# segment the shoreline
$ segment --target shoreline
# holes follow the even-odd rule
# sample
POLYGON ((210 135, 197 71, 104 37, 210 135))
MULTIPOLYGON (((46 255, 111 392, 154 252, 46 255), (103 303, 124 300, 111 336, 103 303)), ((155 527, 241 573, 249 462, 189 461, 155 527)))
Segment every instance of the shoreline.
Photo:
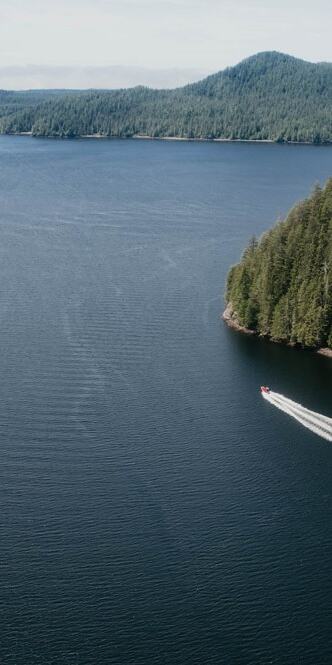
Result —
POLYGON ((101 134, 91 134, 71 136, 43 135, 36 135, 30 130, 25 132, 12 132, 0 133, 0 136, 29 136, 33 138, 43 138, 65 140, 96 139, 115 140, 113 139, 126 140, 167 141, 177 142, 198 142, 223 143, 265 144, 305 146, 322 147, 328 147, 332 145, 332 141, 321 143, 316 143, 308 141, 281 141, 270 139, 240 139, 218 138, 213 138, 193 137, 195 138, 172 136, 160 136, 156 137, 148 135, 135 134, 131 136, 112 136, 101 134))
POLYGON ((145 135, 136 134, 127 138, 131 138, 140 140, 173 141, 203 142, 245 143, 276 143, 278 142, 271 139, 236 139, 220 138, 188 137, 180 137, 174 136, 156 137, 145 135))
MULTIPOLYGON (((254 335, 258 337, 263 337, 254 330, 245 327, 240 325, 234 316, 234 312, 230 303, 228 303, 221 317, 228 327, 236 331, 249 335, 254 335)), ((332 358, 332 349, 325 347, 315 349, 311 349, 298 346, 290 343, 286 344, 281 342, 278 342, 284 346, 292 347, 297 346, 297 348, 304 348, 304 350, 310 350, 316 353, 325 357, 332 358)), ((268 338, 268 341, 272 343, 278 343, 268 338)))

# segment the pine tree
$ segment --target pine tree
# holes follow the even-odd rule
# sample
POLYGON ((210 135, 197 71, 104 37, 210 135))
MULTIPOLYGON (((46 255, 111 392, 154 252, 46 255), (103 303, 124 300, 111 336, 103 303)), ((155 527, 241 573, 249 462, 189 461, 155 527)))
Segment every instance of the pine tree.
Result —
POLYGON ((239 324, 251 328, 259 334, 269 337, 275 341, 297 344, 307 347, 327 346, 332 349, 332 179, 330 179, 323 190, 317 186, 310 197, 291 210, 286 220, 280 222, 270 231, 262 236, 259 242, 251 240, 241 259, 240 263, 232 267, 228 277, 226 297, 239 324))

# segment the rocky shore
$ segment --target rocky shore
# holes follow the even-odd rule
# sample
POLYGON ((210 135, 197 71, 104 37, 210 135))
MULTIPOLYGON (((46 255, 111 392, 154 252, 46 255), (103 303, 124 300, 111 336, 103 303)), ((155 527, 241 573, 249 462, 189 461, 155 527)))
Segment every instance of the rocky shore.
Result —
POLYGON ((253 335, 257 334, 255 331, 246 327, 241 325, 236 318, 236 314, 233 309, 231 303, 229 303, 226 308, 222 315, 222 318, 230 328, 241 332, 247 334, 253 335))
MULTIPOLYGON (((246 334, 253 335, 257 335, 256 331, 241 325, 238 321, 236 315, 234 311, 231 303, 228 303, 222 315, 222 318, 229 327, 235 330, 246 334)), ((332 349, 325 347, 315 349, 315 352, 326 357, 332 358, 332 349)))

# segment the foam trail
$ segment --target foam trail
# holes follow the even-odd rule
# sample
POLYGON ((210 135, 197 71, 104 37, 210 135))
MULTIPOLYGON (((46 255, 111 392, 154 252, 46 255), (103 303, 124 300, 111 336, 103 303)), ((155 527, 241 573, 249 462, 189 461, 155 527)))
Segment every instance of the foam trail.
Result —
POLYGON ((277 406, 283 410, 285 404, 288 408, 289 414, 299 420, 302 424, 310 429, 314 427, 318 432, 320 436, 325 434, 328 438, 328 440, 332 439, 332 429, 328 426, 322 421, 318 418, 314 416, 314 417, 293 406, 290 406, 284 401, 274 397, 272 402, 277 406))
POLYGON ((305 420, 310 422, 320 428, 326 431, 330 435, 332 435, 332 420, 327 417, 315 412, 310 410, 295 402, 277 393, 272 393, 273 399, 285 405, 294 412, 298 415, 305 420))
POLYGON ((303 413, 316 418, 323 423, 323 422, 327 425, 332 428, 332 418, 323 415, 310 410, 300 404, 293 401, 277 393, 272 393, 272 394, 286 402, 292 408, 300 409, 303 413))
POLYGON ((273 397, 267 396, 266 399, 275 406, 292 417, 305 427, 319 436, 331 442, 332 442, 332 433, 322 428, 320 424, 313 420, 309 420, 308 417, 304 417, 301 412, 294 409, 290 407, 285 403, 273 397))
POLYGON ((331 419, 311 411, 277 393, 269 392, 271 393, 262 393, 265 399, 278 408, 292 417, 305 427, 319 436, 331 442, 332 442, 332 428, 331 419))

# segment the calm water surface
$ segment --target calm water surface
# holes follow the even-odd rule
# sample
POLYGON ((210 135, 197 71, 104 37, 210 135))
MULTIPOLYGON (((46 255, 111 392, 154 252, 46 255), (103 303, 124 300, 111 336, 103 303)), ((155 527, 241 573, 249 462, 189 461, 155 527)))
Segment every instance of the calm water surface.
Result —
POLYGON ((332 663, 332 446, 262 400, 257 389, 262 382, 317 411, 331 415, 332 361, 240 336, 226 329, 219 319, 226 273, 254 232, 259 235, 314 185, 332 175, 332 148, 296 146, 122 141, 62 141, 1 137, 0 142, 0 426, 1 430, 0 485, 0 661, 6 665, 168 665, 245 664, 319 665, 332 663))

